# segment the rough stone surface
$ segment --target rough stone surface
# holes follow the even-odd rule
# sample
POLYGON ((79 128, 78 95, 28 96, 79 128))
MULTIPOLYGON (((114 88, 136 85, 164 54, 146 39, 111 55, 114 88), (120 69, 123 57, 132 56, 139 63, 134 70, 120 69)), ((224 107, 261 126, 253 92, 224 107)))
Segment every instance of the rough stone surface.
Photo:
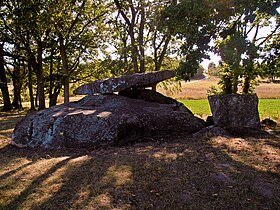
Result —
POLYGON ((183 111, 188 112, 191 114, 193 113, 182 103, 172 98, 164 96, 164 95, 155 91, 146 89, 142 90, 138 89, 133 89, 131 90, 127 89, 122 91, 121 92, 120 90, 119 95, 125 96, 130 98, 139 99, 151 102, 156 102, 162 104, 172 104, 173 106, 173 110, 179 111, 183 111))
POLYGON ((194 134, 193 135, 194 138, 209 138, 221 136, 220 137, 230 138, 232 136, 229 132, 224 129, 220 127, 213 126, 209 126, 207 127, 202 129, 198 132, 194 134))
POLYGON ((211 178, 215 180, 220 183, 226 184, 230 184, 234 183, 234 180, 226 173, 222 172, 218 172, 218 173, 211 174, 210 177, 211 178))
POLYGON ((115 78, 111 78, 103 80, 98 80, 94 82, 87 84, 81 86, 75 90, 74 89, 74 94, 81 95, 92 95, 96 93, 107 94, 109 94, 131 88, 136 88, 149 87, 157 83, 171 78, 175 76, 175 72, 166 70, 167 71, 162 71, 145 73, 141 73, 130 75, 123 76, 115 78))
POLYGON ((267 118, 263 120, 262 119, 261 124, 264 125, 272 127, 276 126, 278 124, 276 122, 270 119, 267 118))
POLYGON ((196 117, 188 111, 182 111, 174 110, 174 104, 163 104, 136 99, 126 97, 112 94, 113 95, 103 95, 87 96, 80 101, 61 105, 29 114, 23 120, 17 124, 12 137, 12 144, 21 147, 63 148, 68 147, 76 148, 85 147, 97 146, 118 145, 128 143, 132 143, 143 138, 164 137, 173 137, 179 134, 183 135, 195 133, 207 125, 203 120, 196 117))
POLYGON ((266 198, 267 199, 271 199, 275 197, 275 192, 278 191, 278 193, 276 193, 279 197, 280 188, 271 184, 272 183, 267 183, 259 181, 255 181, 252 186, 252 190, 256 193, 266 198))
POLYGON ((213 117, 214 123, 215 125, 232 131, 236 130, 237 131, 255 130, 259 130, 261 128, 260 124, 260 120, 258 110, 258 98, 256 94, 246 94, 242 95, 238 94, 226 94, 224 95, 209 96, 208 98, 210 105, 213 117))
POLYGON ((206 120, 207 127, 208 126, 210 126, 214 125, 214 121, 212 116, 208 116, 206 120))

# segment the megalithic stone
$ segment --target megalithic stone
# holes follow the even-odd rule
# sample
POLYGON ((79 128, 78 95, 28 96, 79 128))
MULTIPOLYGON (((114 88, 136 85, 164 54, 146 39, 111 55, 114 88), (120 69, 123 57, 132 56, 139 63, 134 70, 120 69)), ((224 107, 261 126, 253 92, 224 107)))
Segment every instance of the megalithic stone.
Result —
POLYGON ((109 94, 127 89, 133 88, 137 88, 150 87, 155 84, 175 76, 175 71, 167 70, 163 71, 153 72, 141 73, 112 78, 102 80, 98 80, 88 84, 83 85, 74 90, 73 94, 82 95, 92 95, 96 93, 107 94, 109 94))
POLYGON ((11 144, 20 147, 36 147, 57 149, 66 148, 78 148, 103 147, 135 143, 138 141, 167 138, 171 140, 178 136, 190 135, 199 131, 206 126, 205 122, 192 114, 186 107, 182 109, 179 102, 169 103, 165 103, 171 101, 167 98, 161 101, 164 103, 152 102, 139 99, 135 99, 113 94, 98 94, 100 95, 87 96, 79 101, 67 103, 31 113, 22 119, 16 126, 13 133, 11 144))

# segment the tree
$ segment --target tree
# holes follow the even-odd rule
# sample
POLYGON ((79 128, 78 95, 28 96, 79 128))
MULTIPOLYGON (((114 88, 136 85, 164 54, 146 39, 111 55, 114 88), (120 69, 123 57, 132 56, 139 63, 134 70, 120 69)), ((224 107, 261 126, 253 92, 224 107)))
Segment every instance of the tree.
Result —
POLYGON ((249 93, 253 87, 253 82, 259 74, 257 66, 258 58, 260 58, 263 48, 279 30, 280 26, 278 22, 275 26, 271 22, 273 17, 276 17, 277 11, 275 10, 279 7, 279 3, 267 1, 249 1, 241 2, 242 7, 236 5, 236 11, 235 15, 232 15, 223 28, 218 37, 217 42, 217 51, 222 59, 222 75, 221 80, 222 88, 224 93, 236 93, 238 90, 237 85, 241 84, 243 93, 249 93), (261 28, 269 26, 273 29, 269 34, 263 37, 259 37, 259 33, 261 28))
POLYGON ((196 79, 196 80, 200 79, 204 79, 205 77, 204 72, 205 74, 205 70, 203 66, 199 65, 199 67, 197 71, 192 78, 192 79, 196 79))
MULTIPOLYGON (((263 60, 262 64, 260 66, 260 70, 261 76, 268 77, 273 81, 275 81, 277 77, 280 77, 280 36, 279 32, 280 32, 279 30, 278 33, 275 33, 272 38, 270 42, 266 44, 266 45, 263 49, 263 53, 261 57, 263 60)), ((276 20, 279 24, 280 19, 279 15, 276 20)))
POLYGON ((5 44, 1 43, 0 44, 0 86, 3 98, 4 103, 4 107, 3 107, 2 111, 8 111, 12 109, 9 93, 8 89, 7 80, 5 69, 4 53, 3 46, 5 44))
POLYGON ((168 51, 168 48, 171 41, 171 35, 169 31, 162 27, 161 16, 165 6, 177 2, 168 0, 163 1, 155 0, 150 1, 144 0, 139 1, 131 0, 128 1, 114 0, 114 5, 117 10, 116 15, 111 17, 110 23, 111 25, 113 36, 109 43, 116 48, 115 54, 118 60, 120 67, 127 73, 133 73, 149 71, 159 71, 161 68, 168 51), (152 58, 153 65, 150 65, 150 58, 152 58))
POLYGON ((39 1, 35 2, 31 1, 5 1, 4 6, 2 12, 2 20, 5 26, 6 32, 4 35, 9 43, 17 48, 26 51, 27 58, 23 55, 22 57, 29 62, 34 72, 36 72, 37 80, 37 91, 39 99, 39 109, 45 109, 44 77, 43 66, 43 53, 50 31, 45 5, 43 1, 39 1))
POLYGON ((188 75, 194 75, 199 68, 199 64, 202 60, 202 58, 208 58, 206 51, 210 49, 209 42, 214 37, 216 32, 220 26, 222 17, 219 12, 219 8, 223 8, 217 6, 219 2, 206 0, 200 1, 183 0, 176 4, 172 4, 167 7, 163 13, 162 17, 164 25, 177 39, 181 40, 180 49, 180 54, 185 57, 177 70, 178 76, 182 78, 188 75))
POLYGON ((82 1, 60 1, 58 4, 57 1, 50 1, 50 8, 49 12, 51 21, 53 26, 55 30, 55 34, 58 38, 58 44, 62 65, 63 74, 64 96, 64 102, 69 102, 69 86, 71 74, 75 71, 79 63, 83 53, 93 48, 97 48, 99 44, 96 37, 100 37, 98 34, 98 24, 102 24, 101 19, 107 12, 105 5, 101 5, 101 1, 90 1, 84 0, 82 1))
POLYGON ((218 69, 215 63, 214 62, 210 62, 208 65, 208 74, 211 76, 218 76, 218 69))
MULTIPOLYGON (((81 61, 86 62, 94 59, 96 49, 101 45, 102 41, 99 41, 101 32, 100 30, 103 26, 102 18, 107 12, 106 6, 100 1, 56 1, 52 0, 24 1, 16 1, 6 0, 1 8, 1 18, 4 30, 1 31, 1 35, 8 44, 10 51, 9 55, 10 59, 15 61, 13 66, 12 73, 17 73, 19 69, 28 71, 28 81, 23 78, 28 84, 30 94, 31 108, 34 101, 33 94, 33 84, 36 84, 37 93, 39 100, 39 109, 45 108, 45 90, 48 90, 50 99, 50 105, 56 104, 56 99, 62 88, 61 83, 64 86, 65 102, 69 101, 69 84, 72 79, 76 81, 76 75, 83 75, 76 71, 81 61), (34 78, 34 72, 37 77, 34 78)), ((13 83, 15 87, 21 87, 17 83, 13 83)), ((17 81, 22 82, 14 77, 12 77, 17 81)))
MULTIPOLYGON (((8 111, 12 109, 9 93, 8 88, 6 73, 5 68, 4 51, 4 40, 3 36, 0 36, 0 88, 2 93, 4 105, 2 111, 8 111)), ((3 31, 4 29, 2 20, 0 20, 0 30, 3 31)), ((1 11, 2 9, 3 3, 1 0, 0 5, 1 11)))

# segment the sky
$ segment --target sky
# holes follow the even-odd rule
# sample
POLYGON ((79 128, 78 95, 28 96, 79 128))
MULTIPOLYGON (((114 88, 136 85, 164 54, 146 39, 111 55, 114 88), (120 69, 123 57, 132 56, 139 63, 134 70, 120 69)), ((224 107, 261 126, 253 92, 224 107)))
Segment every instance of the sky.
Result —
POLYGON ((207 70, 208 68, 208 66, 210 62, 214 62, 216 65, 216 66, 218 65, 220 60, 220 56, 217 55, 211 52, 209 53, 210 59, 211 60, 205 59, 203 59, 203 61, 200 65, 204 66, 202 67, 207 70))

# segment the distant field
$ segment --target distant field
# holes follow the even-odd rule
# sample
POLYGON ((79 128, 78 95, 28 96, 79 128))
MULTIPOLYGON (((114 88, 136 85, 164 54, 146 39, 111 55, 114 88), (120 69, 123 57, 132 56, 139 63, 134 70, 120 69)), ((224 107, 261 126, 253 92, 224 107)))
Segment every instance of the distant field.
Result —
MULTIPOLYGON (((219 79, 215 77, 211 77, 204 80, 187 82, 182 82, 181 85, 181 92, 173 93, 171 95, 170 91, 163 90, 162 88, 159 88, 159 91, 165 95, 167 95, 176 99, 207 99, 208 94, 207 93, 209 89, 210 86, 217 86, 219 79)), ((280 84, 266 83, 260 83, 260 85, 256 87, 255 91, 259 98, 263 98, 267 99, 271 98, 275 99, 280 98, 280 84)))
MULTIPOLYGON (((193 113, 202 117, 205 118, 209 115, 211 115, 211 113, 207 98, 208 96, 208 91, 210 86, 217 86, 219 79, 215 77, 211 77, 204 80, 187 82, 181 82, 181 92, 170 93, 170 91, 163 90, 162 88, 159 88, 159 91, 163 94, 168 96, 179 100, 185 104, 193 113)), ((267 118, 269 117, 275 119, 280 120, 280 84, 266 83, 260 83, 260 85, 256 87, 256 93, 260 99, 259 106, 259 112, 261 118, 267 118)))
MULTIPOLYGON (((260 99, 259 104, 259 111, 261 119, 267 118, 271 118, 279 121, 280 119, 280 99, 260 99)), ((204 118, 206 118, 206 116, 211 115, 210 107, 208 101, 209 100, 203 99, 201 100, 179 100, 186 106, 195 114, 200 116, 204 118)))

